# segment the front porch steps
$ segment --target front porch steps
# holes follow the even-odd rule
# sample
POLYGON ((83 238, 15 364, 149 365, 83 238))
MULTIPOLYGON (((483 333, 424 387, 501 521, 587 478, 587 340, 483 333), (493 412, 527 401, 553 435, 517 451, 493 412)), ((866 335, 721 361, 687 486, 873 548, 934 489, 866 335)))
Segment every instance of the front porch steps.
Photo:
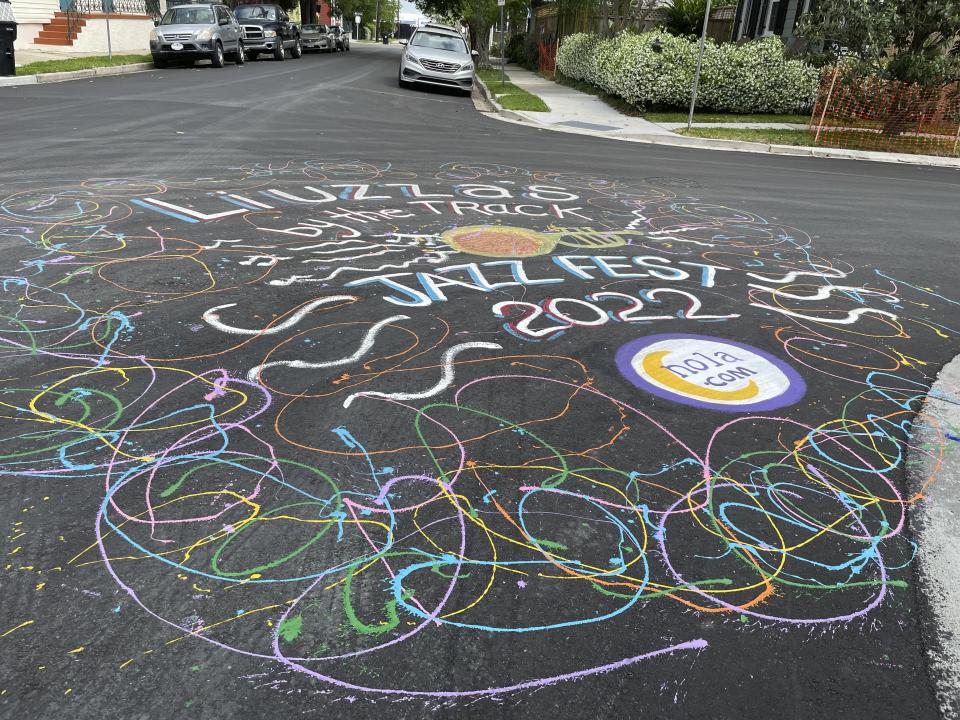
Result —
POLYGON ((44 25, 40 32, 33 42, 38 45, 72 46, 87 22, 80 17, 71 29, 68 24, 67 15, 62 12, 56 12, 53 19, 44 25))

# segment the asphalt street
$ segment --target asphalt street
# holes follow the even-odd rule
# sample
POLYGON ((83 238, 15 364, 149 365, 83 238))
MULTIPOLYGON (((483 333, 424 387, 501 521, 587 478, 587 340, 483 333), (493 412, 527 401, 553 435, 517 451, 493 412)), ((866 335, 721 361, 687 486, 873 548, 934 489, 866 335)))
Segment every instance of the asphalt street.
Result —
POLYGON ((924 648, 937 634, 915 564, 906 468, 911 453, 937 457, 947 436, 913 446, 910 426, 937 371, 960 351, 957 212, 960 172, 945 169, 657 147, 540 130, 499 121, 452 92, 397 88, 398 46, 355 45, 351 53, 160 71, 60 84, 0 88, 0 463, 4 561, 0 570, 0 718, 545 718, 939 718, 939 702, 924 648))

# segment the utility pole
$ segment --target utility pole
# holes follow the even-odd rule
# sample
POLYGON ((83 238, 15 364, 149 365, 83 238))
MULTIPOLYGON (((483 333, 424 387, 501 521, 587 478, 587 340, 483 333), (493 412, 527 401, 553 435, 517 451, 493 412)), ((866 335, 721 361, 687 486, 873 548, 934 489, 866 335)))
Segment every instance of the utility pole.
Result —
POLYGON ((694 82, 689 112, 687 130, 691 129, 693 120, 701 72, 705 41, 711 8, 711 0, 707 0, 703 22, 703 26, 699 45, 699 49, 694 82))
POLYGON ((380 0, 377 0, 376 6, 375 29, 375 42, 379 42, 380 38, 380 0))
POLYGON ((504 58, 505 54, 504 49, 504 10, 505 0, 498 0, 498 2, 500 13, 500 48, 501 80, 501 87, 505 87, 505 81, 504 58))

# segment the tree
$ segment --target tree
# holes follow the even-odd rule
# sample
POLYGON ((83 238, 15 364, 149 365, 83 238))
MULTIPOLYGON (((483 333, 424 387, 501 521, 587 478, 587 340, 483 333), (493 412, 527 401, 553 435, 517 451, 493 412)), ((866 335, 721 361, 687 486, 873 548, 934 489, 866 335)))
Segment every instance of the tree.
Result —
MULTIPOLYGON (((372 29, 375 25, 377 12, 377 0, 338 0, 331 11, 333 15, 344 18, 348 22, 352 23, 355 16, 358 12, 362 15, 362 25, 368 26, 372 29)), ((381 29, 386 28, 387 21, 389 21, 389 31, 393 30, 398 9, 399 0, 380 0, 379 5, 381 24, 381 29)))
POLYGON ((706 0, 672 0, 666 11, 665 27, 668 32, 676 36, 699 35, 702 31, 703 19, 706 9, 706 0))
POLYGON ((960 52, 957 44, 960 33, 960 0, 821 0, 817 8, 803 19, 799 30, 809 43, 808 53, 814 61, 825 64, 837 62, 842 54, 862 72, 910 84, 932 85, 949 83, 960 78, 960 52))
MULTIPOLYGON (((489 37, 490 29, 498 24, 500 15, 496 0, 416 0, 417 7, 426 15, 439 20, 445 19, 452 24, 461 19, 467 26, 470 46, 479 52, 478 64, 484 67, 489 66, 489 37)), ((516 16, 526 5, 525 0, 507 0, 505 9, 506 16, 516 16)))
MULTIPOLYGON (((706 0, 671 0, 666 7, 665 29, 673 35, 681 36, 694 35, 698 36, 702 33, 703 23, 707 4, 706 0)), ((736 0, 713 0, 711 5, 712 10, 737 5, 736 0)))

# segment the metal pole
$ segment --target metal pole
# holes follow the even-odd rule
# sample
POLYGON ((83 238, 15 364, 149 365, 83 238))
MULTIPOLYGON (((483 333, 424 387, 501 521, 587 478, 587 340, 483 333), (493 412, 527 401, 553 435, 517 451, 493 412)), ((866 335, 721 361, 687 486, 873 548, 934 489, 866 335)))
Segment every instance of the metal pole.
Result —
POLYGON ((104 0, 103 7, 104 13, 107 17, 107 57, 113 59, 113 45, 110 41, 110 11, 113 10, 113 0, 104 0))
POLYGON ((501 73, 501 87, 505 87, 504 53, 504 6, 500 4, 500 47, 499 51, 500 55, 501 73))
MULTIPOLYGON (((108 58, 112 58, 112 45, 111 38, 110 19, 110 15, 109 10, 106 14, 106 27, 108 47, 108 58)), ((109 6, 112 10, 112 1, 109 6)))
POLYGON ((380 36, 380 0, 377 0, 376 6, 375 29, 375 42, 379 42, 380 36))
POLYGON ((703 22, 703 26, 699 45, 699 49, 694 82, 689 112, 687 129, 690 130, 692 126, 701 72, 705 41, 711 9, 711 0, 707 0, 703 22))
POLYGON ((822 111, 815 138, 814 145, 818 145, 825 118, 834 89, 837 79, 840 67, 840 61, 838 60, 828 94, 825 100, 824 106, 822 111))

